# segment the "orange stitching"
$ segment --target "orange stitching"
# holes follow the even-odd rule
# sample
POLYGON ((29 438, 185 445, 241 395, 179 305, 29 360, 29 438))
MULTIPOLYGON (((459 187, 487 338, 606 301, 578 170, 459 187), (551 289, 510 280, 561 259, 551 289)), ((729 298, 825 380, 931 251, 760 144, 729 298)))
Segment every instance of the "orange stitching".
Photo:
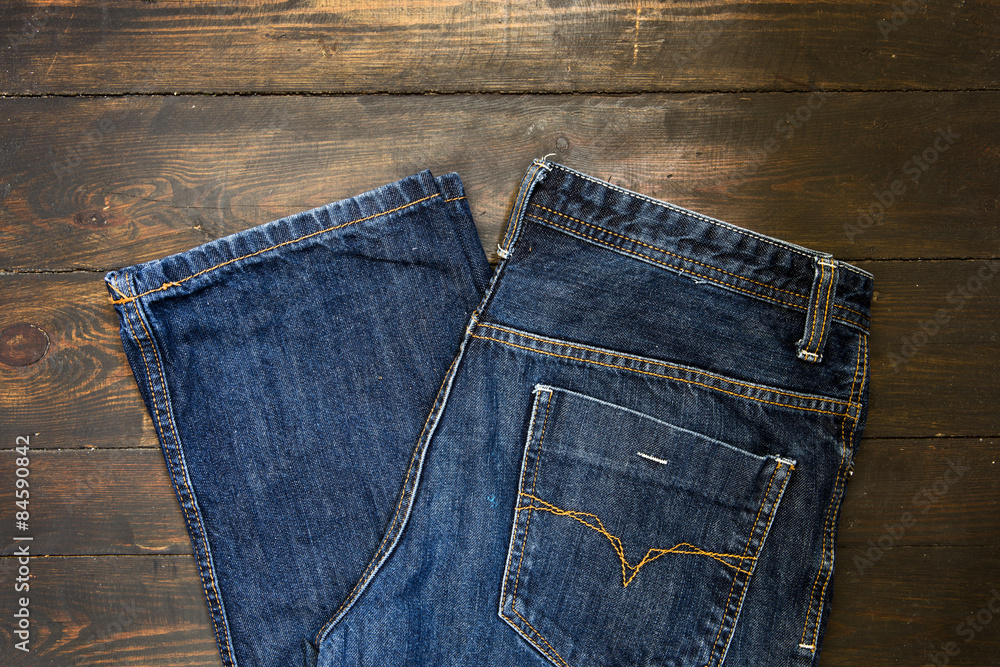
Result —
POLYGON ((575 357, 548 352, 485 336, 469 334, 473 338, 492 341, 529 351, 556 357, 574 360, 617 369, 627 370, 638 373, 693 384, 734 396, 745 399, 798 410, 814 412, 839 416, 841 413, 812 408, 791 405, 748 396, 684 378, 659 374, 647 371, 575 357))
MULTIPOLYGON (((504 241, 505 251, 509 250, 509 246, 513 239, 513 235, 517 227, 519 222, 522 218, 522 214, 529 198, 527 188, 531 185, 523 186, 525 189, 524 196, 519 207, 516 215, 511 219, 509 233, 505 235, 504 241)), ((543 164, 538 164, 535 168, 528 180, 529 184, 533 182, 538 171, 542 168, 543 164)))
MULTIPOLYGON (((831 275, 827 287, 827 291, 825 301, 824 314, 821 325, 820 334, 817 344, 817 349, 813 354, 819 354, 819 349, 822 344, 825 331, 826 318, 829 312, 829 305, 835 273, 833 267, 830 267, 831 275)), ((817 317, 818 313, 813 312, 812 315, 811 331, 808 343, 805 347, 805 350, 810 351, 813 338, 816 332, 817 317)), ((824 279, 826 266, 820 263, 820 290, 824 279)))
MULTIPOLYGON (((789 481, 790 477, 786 475, 782 482, 781 487, 776 493, 776 500, 772 505, 771 509, 768 516, 767 524, 764 530, 764 540, 768 535, 776 513, 779 499, 783 496, 784 491, 789 481)), ((745 598, 748 590, 748 585, 744 585, 740 595, 740 598, 737 604, 737 617, 745 598)), ((758 547, 757 553, 759 554, 763 544, 758 547)), ((790 467, 790 470, 794 468, 790 467)), ((714 646, 713 653, 714 655, 714 646)))
POLYGON ((528 217, 544 222, 549 225, 571 232, 605 245, 642 258, 668 268, 729 287, 733 289, 802 310, 807 310, 807 307, 792 303, 773 297, 767 296, 755 291, 739 287, 712 277, 658 260, 649 256, 597 238, 582 231, 570 228, 547 219, 528 214, 528 217))
POLYGON ((119 289, 116 286, 113 282, 109 280, 107 283, 113 290, 121 296, 127 298, 128 298, 128 295, 123 292, 119 289))
MULTIPOLYGON (((140 348, 140 352, 147 375, 147 381, 153 401, 153 411, 159 432, 164 433, 155 398, 155 390, 152 383, 152 374, 145 357, 145 350, 131 323, 130 319, 126 312, 125 320, 133 336, 140 348)), ((163 370, 155 351, 155 344, 143 320, 136 303, 134 307, 138 319, 150 343, 154 358, 160 371, 160 382, 164 392, 164 400, 168 402, 167 392, 163 375, 163 370)), ((210 614, 216 635, 222 639, 229 654, 230 662, 234 661, 227 634, 220 632, 214 613, 210 614)), ((215 579, 209 567, 209 580, 221 610, 222 604, 221 597, 215 584, 215 579)), ((179 476, 193 501, 193 495, 187 482, 186 475, 182 474, 179 476)), ((179 449, 180 443, 172 424, 168 422, 176 444, 179 449)), ((209 552, 206 538, 202 531, 200 535, 205 546, 206 556, 209 552)), ((209 592, 202 577, 198 577, 202 580, 202 587, 208 597, 209 592)), ((187 518, 188 512, 182 505, 182 510, 187 518)), ((195 515, 193 522, 201 526, 195 515)))
MULTIPOLYGON (((739 274, 733 273, 714 266, 700 262, 624 235, 616 233, 604 228, 543 206, 534 203, 531 205, 587 226, 623 239, 678 258, 685 261, 698 265, 747 281, 769 289, 785 293, 805 299, 809 299, 807 295, 779 288, 747 278, 739 274)), ((864 314, 847 307, 835 304, 834 306, 867 318, 864 314)), ((548 222, 557 226, 554 222, 535 216, 530 216, 536 219, 548 222)))
MULTIPOLYGON (((404 480, 403 487, 391 525, 387 530, 378 550, 369 562, 358 581, 342 603, 329 619, 333 620, 342 611, 351 600, 357 590, 366 580, 375 563, 380 557, 396 525, 404 497, 406 496, 406 489, 413 466, 421 449, 421 443, 428 424, 435 411, 440 395, 448 381, 451 371, 460 356, 456 355, 446 372, 445 376, 432 404, 432 408, 429 413, 422 428, 420 437, 411 457, 404 480)), ((317 635, 317 639, 321 637, 326 631, 330 621, 326 622, 317 635)))
MULTIPOLYGON (((848 448, 853 446, 854 435, 857 419, 853 419, 852 429, 848 435, 849 443, 843 443, 845 448, 842 453, 841 466, 838 470, 839 478, 838 487, 846 487, 847 475, 840 474, 848 455, 848 448)), ((826 578, 821 589, 817 611, 817 619, 811 644, 815 646, 819 628, 819 618, 825 598, 825 593, 832 579, 833 571, 833 564, 831 559, 831 572, 826 578)), ((860 390, 864 383, 864 379, 867 373, 867 342, 859 335, 859 356, 861 355, 860 348, 864 347, 864 365, 861 373, 862 385, 858 387, 860 396, 860 390)), ((842 493, 840 497, 835 491, 834 499, 831 503, 830 524, 831 531, 834 527, 833 520, 837 512, 837 508, 842 500, 842 493)), ((831 540, 831 552, 834 547, 831 540)), ((857 370, 856 368, 855 381, 857 378, 857 370)), ((844 431, 842 423, 842 436, 844 431)))
MULTIPOLYGON (((742 556, 745 556, 753 538, 761 512, 768 499, 768 495, 775 476, 783 464, 779 461, 770 478, 757 514, 751 528, 747 543, 744 548, 742 556)), ((734 575, 729 592, 717 635, 713 643, 713 647, 709 657, 708 664, 710 665, 715 652, 728 614, 728 610, 737 577, 734 575)))
MULTIPOLYGON (((771 301, 804 311, 808 310, 807 306, 791 303, 778 298, 765 295, 757 291, 743 288, 721 280, 693 271, 660 261, 645 254, 630 250, 619 245, 604 241, 581 231, 560 225, 550 220, 529 214, 525 216, 544 222, 548 225, 565 230, 596 242, 645 259, 653 263, 715 283, 762 299, 771 301)), ((834 318, 846 323, 858 325, 857 323, 841 318, 834 318)))
MULTIPOLYGON (((711 378, 729 384, 747 387, 752 389, 765 391, 769 393, 783 395, 795 398, 801 398, 798 395, 771 388, 765 388, 712 374, 666 363, 618 353, 614 355, 623 358, 691 373, 711 378)), ((600 352, 594 349, 565 342, 556 343, 552 341, 519 332, 516 333, 504 328, 488 324, 479 323, 478 327, 489 328, 545 343, 594 352, 600 352)), ((852 403, 847 403, 831 398, 823 397, 825 402, 852 407, 852 403)))
MULTIPOLYGON (((530 423, 527 440, 530 443, 533 438, 534 431, 537 420, 537 411, 538 405, 541 399, 541 392, 538 392, 535 397, 530 419, 530 423)), ((505 604, 506 590, 507 581, 509 577, 506 572, 509 568, 509 564, 505 564, 505 576, 503 582, 501 594, 501 605, 505 604)), ((552 393, 550 389, 549 394, 549 401, 546 405, 546 415, 545 420, 547 421, 549 407, 551 403, 552 393)), ((537 475, 537 464, 540 457, 536 462, 536 477, 537 475)), ((519 560, 518 571, 518 577, 520 569, 520 562, 519 560)), ((471 334, 471 329, 466 332, 471 334)), ((522 559, 523 557, 523 548, 522 550, 522 559)))
POLYGON ((181 284, 189 280, 237 261, 255 256, 271 250, 291 244, 331 231, 395 212, 424 201, 440 196, 440 194, 433 194, 396 208, 338 225, 329 227, 286 241, 264 248, 260 250, 225 261, 186 277, 176 281, 168 281, 157 287, 127 298, 111 301, 115 304, 126 303, 152 293, 164 290, 181 284))
MULTIPOLYGON (((537 482, 538 471, 540 462, 542 445, 547 424, 547 421, 553 397, 550 391, 549 396, 546 406, 546 413, 543 422, 542 430, 539 437, 538 450, 532 484, 532 491, 533 493, 537 482)), ((512 601, 511 606, 514 607, 519 580, 519 576, 524 555, 526 548, 527 536, 532 514, 529 512, 522 539, 522 548, 512 594, 512 601)))
MULTIPOLYGON (((855 419, 849 413, 844 415, 841 426, 841 460, 833 496, 827 509, 823 524, 823 537, 821 555, 821 563, 813 582, 809 598, 809 606, 800 641, 800 646, 804 644, 806 635, 812 614, 813 602, 816 586, 825 568, 825 561, 828 537, 827 527, 831 519, 831 512, 843 477, 841 471, 847 455, 846 448, 846 437, 845 429, 848 418, 855 419)), ((857 387, 858 372, 861 366, 861 362, 863 342, 863 336, 859 333, 859 345, 855 371, 851 387, 851 401, 858 386, 857 387)), ((817 612, 820 613, 822 609, 822 596, 817 612)))
MULTIPOLYGON (((815 334, 816 328, 817 313, 811 308, 807 310, 807 321, 809 321, 809 326, 810 334, 807 343, 803 349, 806 351, 810 351, 813 338, 815 334)), ((817 300, 819 291, 822 287, 823 280, 825 276, 825 268, 821 263, 820 268, 820 282, 817 291, 817 300)))
POLYGON ((462 196, 446 199, 444 199, 442 203, 448 203, 454 201, 465 199, 466 199, 466 196, 462 196))
POLYGON ((747 278, 741 275, 724 270, 715 266, 700 262, 679 254, 671 252, 653 245, 648 244, 624 235, 616 233, 604 228, 584 221, 537 204, 531 204, 537 207, 587 226, 623 239, 646 247, 694 264, 698 265, 747 281, 769 289, 785 293, 802 298, 808 298, 799 293, 779 288, 747 278))
MULTIPOLYGON (((566 661, 555 650, 540 632, 536 629, 512 606, 514 613, 537 634, 538 637, 542 639, 552 652, 565 667, 570 667, 566 661)), ((538 648, 544 652, 536 642, 533 642, 538 648)))
MULTIPOLYGON (((816 330, 817 317, 818 313, 810 309, 808 314, 811 316, 810 331, 810 335, 807 343, 804 349, 807 351, 811 350, 811 346, 816 330)), ((820 281, 817 290, 817 300, 824 281, 826 269, 825 265, 820 264, 820 281)), ((829 285, 832 286, 832 280, 831 278, 829 285)), ((827 299, 829 295, 829 288, 828 286, 827 299)))
POLYGON ((746 557, 733 554, 710 552, 688 543, 679 543, 668 549, 656 548, 650 548, 642 560, 635 566, 628 563, 621 540, 608 532, 600 518, 593 514, 585 512, 564 510, 533 495, 521 492, 522 495, 544 506, 538 507, 533 504, 517 507, 516 511, 535 509, 550 512, 558 516, 567 516, 601 534, 611 542, 621 562, 623 587, 627 587, 645 564, 653 561, 666 554, 701 555, 710 557, 726 566, 748 575, 751 574, 739 566, 728 562, 724 559, 729 558, 741 560, 754 560, 754 557, 746 557), (597 525, 580 518, 581 516, 590 517, 596 521, 597 525), (627 575, 630 570, 632 575, 627 575))
POLYGON ((829 312, 830 301, 832 294, 832 288, 835 282, 836 274, 836 270, 834 266, 830 266, 831 273, 830 282, 828 286, 824 311, 824 315, 820 331, 819 339, 817 342, 817 354, 824 341, 825 329, 829 312))
MULTIPOLYGON (((538 630, 533 627, 520 613, 516 608, 516 595, 519 582, 519 576, 526 547, 528 529, 530 525, 531 515, 529 512, 522 539, 522 548, 514 585, 512 592, 511 608, 518 617, 542 639, 552 652, 565 666, 570 667, 565 661, 538 630)), ((550 390, 546 406, 546 412, 539 437, 538 450, 532 483, 532 491, 534 491, 537 480, 541 456, 541 451, 553 397, 550 390)), ((507 577, 505 577, 504 586, 501 598, 505 597, 505 590, 507 577)), ((545 652, 537 642, 533 642, 540 651, 545 652)), ((542 400, 540 391, 535 402, 542 400)), ((531 435, 529 432, 529 440, 531 435)))

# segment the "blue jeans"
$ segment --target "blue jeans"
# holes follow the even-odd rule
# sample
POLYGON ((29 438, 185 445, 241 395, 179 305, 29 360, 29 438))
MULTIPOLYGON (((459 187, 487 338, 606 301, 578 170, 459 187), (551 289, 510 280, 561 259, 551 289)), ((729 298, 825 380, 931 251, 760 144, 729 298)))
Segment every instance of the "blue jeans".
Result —
POLYGON ((867 410, 867 338, 872 276, 843 262, 612 185, 548 161, 535 161, 520 185, 492 273, 484 255, 458 175, 423 172, 363 194, 231 235, 177 255, 111 272, 105 277, 120 320, 124 349, 156 428, 192 541, 223 663, 229 666, 573 666, 774 667, 815 665, 829 608, 838 513, 867 410))

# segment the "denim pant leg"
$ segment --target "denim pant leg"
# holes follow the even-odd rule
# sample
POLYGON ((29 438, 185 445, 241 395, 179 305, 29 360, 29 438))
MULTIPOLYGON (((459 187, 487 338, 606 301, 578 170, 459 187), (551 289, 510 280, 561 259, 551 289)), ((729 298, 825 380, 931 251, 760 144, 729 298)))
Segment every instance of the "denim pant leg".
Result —
POLYGON ((227 666, 314 665, 314 637, 350 595, 377 553, 398 506, 401 484, 413 474, 412 450, 461 339, 464 325, 487 285, 489 270, 457 175, 435 178, 426 171, 366 193, 223 238, 183 253, 112 272, 105 278, 120 320, 125 351, 156 429, 191 538, 222 659, 227 666))

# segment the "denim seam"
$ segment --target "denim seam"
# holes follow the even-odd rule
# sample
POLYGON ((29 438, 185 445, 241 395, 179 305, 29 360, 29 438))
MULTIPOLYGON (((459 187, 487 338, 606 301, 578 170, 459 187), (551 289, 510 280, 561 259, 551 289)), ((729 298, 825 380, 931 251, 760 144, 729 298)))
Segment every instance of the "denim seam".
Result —
POLYGON ((398 207, 344 223, 328 227, 279 243, 261 249, 254 252, 230 259, 175 281, 168 281, 155 288, 150 289, 135 295, 112 301, 113 304, 126 303, 155 292, 162 291, 181 284, 187 281, 238 261, 259 255, 269 251, 305 240, 325 233, 396 212, 417 204, 440 196, 439 192, 413 201, 398 207))
MULTIPOLYGON (((549 389, 573 396, 577 399, 593 402, 610 408, 617 411, 632 415, 641 419, 653 422, 669 430, 685 433, 688 437, 692 437, 710 442, 713 446, 722 447, 762 463, 770 457, 765 455, 761 456, 734 446, 724 441, 715 439, 700 433, 684 428, 642 412, 567 389, 554 387, 547 385, 537 385, 542 388, 549 389)), ((791 459, 780 459, 787 464, 795 465, 795 461, 791 459)), ((489 325, 480 325, 485 327, 496 328, 489 325)))
MULTIPOLYGON (((504 576, 501 591, 500 607, 498 612, 501 617, 510 620, 504 613, 504 608, 506 604, 506 591, 514 553, 516 549, 517 536, 520 531, 518 525, 520 518, 515 510, 512 520, 512 528, 507 557, 504 566, 504 576)), ((543 390, 549 394, 548 400, 552 398, 552 389, 537 384, 533 390, 534 398, 528 424, 528 431, 526 439, 526 450, 531 447, 535 427, 537 423, 537 414, 543 390)), ((518 486, 519 494, 525 483, 524 476, 525 472, 523 462, 519 474, 518 486)), ((545 408, 548 410, 548 401, 545 408)))
POLYGON ((498 249, 498 254, 501 258, 505 258, 509 255, 511 247, 517 236, 516 232, 520 226, 525 208, 536 183, 536 178, 540 170, 547 168, 545 163, 536 162, 534 169, 522 182, 518 195, 521 199, 512 211, 501 245, 498 249))
MULTIPOLYGON (((665 267, 701 278, 732 289, 804 311, 808 311, 808 307, 764 294, 756 290, 740 287, 697 271, 685 268, 659 260, 648 255, 596 237, 577 229, 573 229, 539 216, 528 214, 526 216, 570 233, 636 256, 665 267)), ((645 243, 557 212, 551 211, 576 222, 662 253, 676 257, 681 260, 708 268, 770 289, 797 297, 808 302, 810 297, 798 293, 774 287, 716 267, 708 265, 645 243)), ((856 314, 866 321, 870 318, 855 310, 835 303, 833 308, 856 314)), ((861 327, 867 331, 865 324, 836 316, 833 318, 846 324, 861 327)))
POLYGON ((529 499, 529 504, 517 507, 516 511, 532 510, 545 511, 560 516, 565 516, 575 520, 600 534, 610 541, 621 563, 623 587, 627 588, 637 575, 640 569, 648 563, 650 563, 667 554, 682 555, 707 556, 718 562, 743 574, 749 575, 750 571, 742 569, 742 560, 754 561, 757 557, 734 554, 708 551, 687 542, 678 543, 667 549, 651 547, 637 565, 631 565, 626 558, 622 541, 607 530, 598 516, 591 513, 563 509, 536 496, 522 492, 521 495, 529 499), (597 526, 580 518, 581 516, 590 517, 597 521, 597 526), (731 564, 725 559, 733 559, 741 561, 740 565, 731 564), (533 505, 536 501, 541 507, 533 505))
MULTIPOLYGON (((632 371, 642 374, 693 384, 748 400, 800 410, 840 416, 859 406, 852 402, 848 403, 827 397, 812 399, 827 403, 846 406, 845 412, 837 412, 757 398, 674 375, 666 375, 627 366, 606 363, 577 356, 563 355, 533 347, 524 346, 504 340, 477 334, 470 330, 469 335, 474 338, 491 341, 550 356, 575 360, 602 366, 632 371)), ((744 386, 764 393, 785 395, 797 398, 800 396, 777 390, 739 382, 689 369, 671 365, 649 359, 556 341, 546 340, 523 333, 486 324, 476 323, 477 328, 491 328, 513 336, 535 340, 557 347, 577 349, 592 353, 600 354, 614 358, 680 370, 687 373, 709 377, 724 383, 744 386)), ((802 396, 807 401, 810 397, 802 396)))
MULTIPOLYGON (((789 471, 785 476, 779 489, 775 495, 768 517, 767 522, 760 539, 760 544, 757 548, 756 553, 758 557, 768 536, 786 488, 790 478, 790 473, 795 467, 790 465, 789 471)), ((736 613, 733 620, 734 630, 746 596, 749 585, 749 579, 744 583, 737 606, 736 613)), ((732 630, 728 639, 719 660, 719 665, 725 662, 727 656, 732 635, 732 630)), ((778 467, 780 469, 780 458, 778 467)))
MULTIPOLYGON (((811 258, 811 255, 788 244, 781 244, 765 236, 704 215, 687 209, 634 192, 565 167, 551 162, 551 166, 584 179, 619 192, 632 198, 645 201, 666 209, 690 215, 714 225, 764 242, 784 250, 790 251, 811 258)), ((849 265, 844 267, 863 277, 871 278, 872 276, 855 267, 849 265)))
MULTIPOLYGON (((760 538, 760 543, 756 549, 755 561, 751 563, 750 570, 743 584, 737 604, 728 638, 724 642, 718 665, 723 661, 728 651, 728 646, 745 597, 749 582, 756 564, 756 558, 762 549, 785 488, 790 477, 790 473, 794 466, 789 466, 789 471, 785 474, 780 487, 776 493, 767 517, 767 524, 760 538)), ((749 537, 744 549, 743 555, 745 556, 760 526, 760 514, 770 498, 770 491, 775 477, 783 465, 782 461, 778 460, 770 478, 757 514, 751 528, 749 537)), ((734 590, 739 574, 738 572, 733 579, 723 614, 711 653, 705 667, 711 667, 713 659, 717 649, 725 627, 734 590)))
POLYGON ((821 362, 831 295, 836 281, 835 264, 826 258, 819 258, 815 263, 814 278, 809 298, 804 333, 796 344, 798 358, 811 363, 821 362), (822 299, 824 303, 822 321, 820 317, 820 311, 819 304, 822 299), (818 323, 819 325, 819 338, 813 348, 813 341, 816 337, 818 323), (829 277, 826 275, 829 268, 829 277))
POLYGON ((775 287, 771 285, 754 280, 741 275, 724 270, 712 265, 691 259, 687 257, 615 232, 599 226, 537 204, 532 205, 554 214, 622 239, 680 259, 687 262, 705 267, 755 284, 763 287, 795 296, 805 298, 799 293, 775 287))
POLYGON ((423 457, 441 411, 443 393, 446 397, 454 376, 452 372, 462 357, 464 349, 460 349, 447 370, 422 429, 408 466, 393 519, 378 548, 355 585, 342 603, 315 635, 314 643, 319 648, 326 636, 351 607, 370 582, 393 549, 407 521, 416 490, 416 486, 422 467, 423 457), (404 509, 404 500, 406 500, 404 515, 401 520, 401 513, 404 509), (429 433, 428 428, 433 418, 434 422, 429 433), (413 469, 416 463, 418 468, 415 473, 413 469), (410 483, 411 474, 414 480, 410 483))
MULTIPOLYGON (((841 487, 846 484, 845 465, 848 455, 848 438, 853 446, 854 429, 857 423, 857 418, 849 414, 845 414, 840 428, 841 458, 837 474, 837 480, 832 497, 825 514, 823 524, 823 536, 820 566, 812 584, 804 627, 800 638, 799 647, 815 652, 817 647, 815 643, 819 628, 819 622, 824 602, 826 589, 832 576, 833 556, 831 552, 830 575, 825 579, 818 598, 812 639, 806 644, 806 637, 812 624, 814 598, 817 586, 826 569, 827 553, 828 544, 831 540, 831 526, 837 511, 835 506, 839 505, 838 498, 841 494, 841 487), (852 427, 849 436, 846 430, 847 419, 852 419, 852 427)), ((867 370, 867 346, 864 336, 859 334, 858 352, 855 371, 851 387, 851 401, 858 390, 859 400, 861 395, 858 383, 859 371, 862 367, 862 357, 864 357, 864 370, 861 374, 862 384, 867 370)), ((830 544, 831 551, 834 545, 830 544)))
MULTIPOLYGON (((542 446, 552 403, 555 393, 550 391, 546 403, 546 412, 543 421, 538 443, 536 457, 535 466, 532 479, 532 493, 534 493, 537 483, 538 472, 540 465, 542 446)), ((513 609, 519 582, 519 576, 526 547, 526 538, 533 512, 529 511, 527 517, 522 540, 522 548, 519 560, 518 567, 512 592, 512 607, 513 609)))
MULTIPOLYGON (((516 608, 516 597, 520 573, 527 542, 527 536, 532 514, 529 510, 521 540, 522 547, 511 597, 510 608, 549 648, 551 655, 547 652, 532 638, 525 632, 520 633, 533 644, 545 655, 555 662, 555 658, 565 667, 570 667, 567 663, 548 641, 516 608)), ((532 480, 532 493, 536 486, 543 442, 552 403, 554 399, 554 393, 550 388, 546 402, 546 410, 541 429, 538 442, 535 465, 532 480)), ((537 417, 537 406, 543 392, 539 391, 536 397, 532 421, 528 435, 528 447, 530 448, 537 417)), ((501 601, 503 605, 506 597, 506 583, 509 577, 509 570, 504 579, 504 586, 501 593, 501 601)), ((516 624, 510 617, 504 615, 507 620, 516 624)), ((515 520, 515 530, 520 520, 515 520)), ((500 614, 503 615, 503 607, 500 614)), ((517 513, 515 508, 515 518, 517 513)))
MULTIPOLYGON (((155 342, 142 317, 138 304, 133 297, 131 301, 140 324, 150 345, 150 349, 159 370, 158 378, 163 390, 163 399, 167 416, 167 422, 174 441, 174 447, 164 447, 168 452, 172 449, 177 460, 168 459, 173 477, 182 479, 193 512, 189 511, 182 501, 180 505, 189 523, 197 526, 197 532, 205 550, 206 567, 202 567, 201 562, 197 563, 203 589, 209 604, 212 621, 216 636, 226 646, 226 652, 223 656, 224 660, 234 667, 237 663, 229 639, 229 630, 222 604, 222 599, 217 587, 210 550, 195 495, 187 477, 186 468, 180 448, 180 441, 174 426, 168 393, 166 389, 165 378, 155 342), (206 585, 206 578, 211 585, 212 593, 206 585), (215 603, 211 604, 214 596, 215 603)), ((151 369, 146 359, 146 353, 141 339, 137 334, 126 311, 125 320, 134 339, 139 346, 153 403, 154 412, 159 432, 165 435, 156 398, 157 393, 153 385, 151 369)), ((122 293, 116 286, 112 285, 116 292, 122 293)))

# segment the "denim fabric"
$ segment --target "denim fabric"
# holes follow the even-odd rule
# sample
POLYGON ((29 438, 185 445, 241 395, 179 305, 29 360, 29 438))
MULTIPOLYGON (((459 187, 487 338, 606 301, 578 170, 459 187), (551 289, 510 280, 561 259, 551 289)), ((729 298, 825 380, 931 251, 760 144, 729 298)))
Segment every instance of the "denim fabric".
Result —
POLYGON ((106 279, 119 317, 125 351, 156 428, 192 540, 223 662, 229 666, 562 666, 778 667, 816 665, 829 609, 837 519, 867 407, 870 275, 830 256, 763 236, 540 160, 532 163, 516 195, 492 277, 457 174, 435 178, 426 171, 369 192, 214 241, 184 253, 109 273, 106 279))

